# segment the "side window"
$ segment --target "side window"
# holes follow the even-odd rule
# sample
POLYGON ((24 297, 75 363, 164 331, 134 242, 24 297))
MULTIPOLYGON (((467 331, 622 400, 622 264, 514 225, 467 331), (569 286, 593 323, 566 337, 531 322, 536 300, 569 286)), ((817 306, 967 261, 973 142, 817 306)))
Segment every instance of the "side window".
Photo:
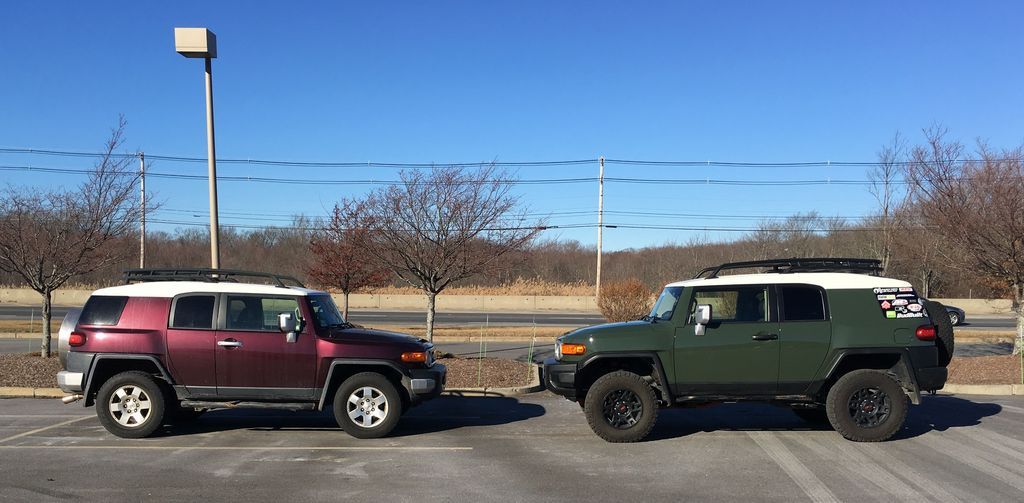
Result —
POLYGON ((736 287, 725 287, 717 289, 709 289, 697 290, 694 295, 694 300, 691 310, 692 312, 698 304, 708 304, 712 306, 712 322, 765 322, 768 317, 768 296, 764 286, 738 286, 736 287))
POLYGON ((821 290, 815 287, 794 285, 792 286, 780 286, 783 308, 783 321, 817 321, 826 320, 825 305, 821 290))
POLYGON ((177 298, 172 309, 170 328, 187 329, 213 329, 215 295, 190 295, 177 298))
POLYGON ((227 295, 226 330, 278 331, 278 315, 282 313, 298 314, 298 304, 296 298, 265 297, 238 295, 227 295))
POLYGON ((84 307, 79 320, 79 324, 84 325, 107 326, 116 326, 129 297, 117 296, 93 296, 89 298, 84 307))

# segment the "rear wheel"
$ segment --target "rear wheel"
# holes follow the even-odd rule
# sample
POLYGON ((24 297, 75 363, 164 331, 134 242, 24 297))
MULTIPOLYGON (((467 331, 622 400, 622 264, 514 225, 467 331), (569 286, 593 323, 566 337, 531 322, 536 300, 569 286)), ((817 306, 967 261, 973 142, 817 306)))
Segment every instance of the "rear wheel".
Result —
POLYGON ((335 394, 333 406, 335 418, 342 429, 352 436, 361 439, 382 437, 391 432, 399 421, 403 408, 401 398, 395 386, 383 375, 371 372, 365 372, 354 375, 343 382, 335 394))
POLYGON ((958 313, 954 311, 951 311, 947 314, 949 314, 949 319, 952 326, 956 326, 959 325, 960 321, 960 317, 958 313))
POLYGON ((130 371, 114 375, 100 386, 96 399, 96 412, 101 424, 111 433, 122 438, 141 438, 149 436, 162 425, 165 413, 165 401, 163 391, 152 375, 137 371, 130 371))
POLYGON ((925 301, 924 306, 930 318, 936 327, 936 344, 938 349, 939 365, 944 366, 948 365, 953 355, 954 349, 954 331, 950 316, 946 312, 945 308, 941 303, 933 301, 925 301))
POLYGON ((602 376, 590 387, 583 405, 588 424, 597 435, 608 442, 635 442, 641 440, 647 436, 655 424, 658 411, 658 405, 654 389, 637 374, 626 371, 617 371, 602 376))
POLYGON ((876 370, 855 370, 841 377, 830 390, 827 397, 826 410, 829 421, 837 432, 849 440, 864 442, 877 442, 887 440, 903 427, 908 409, 908 400, 900 384, 887 374, 876 370))

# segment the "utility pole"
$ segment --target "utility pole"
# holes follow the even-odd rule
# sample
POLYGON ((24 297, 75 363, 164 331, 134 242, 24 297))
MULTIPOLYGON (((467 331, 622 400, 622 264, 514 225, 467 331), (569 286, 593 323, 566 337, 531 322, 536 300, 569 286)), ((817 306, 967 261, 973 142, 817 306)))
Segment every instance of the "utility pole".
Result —
POLYGON ((139 268, 145 268, 145 261, 146 253, 145 249, 146 233, 146 201, 145 178, 145 161, 144 152, 139 152, 140 166, 140 183, 141 195, 140 199, 141 205, 140 232, 140 253, 139 268))
POLYGON ((596 283, 595 296, 600 297, 602 262, 602 251, 603 225, 603 191, 604 169, 604 157, 600 155, 599 160, 600 167, 599 174, 599 195, 598 218, 597 253, 596 276, 596 283))
POLYGON ((206 57, 205 64, 206 104, 208 152, 208 168, 209 174, 208 178, 210 205, 211 261, 211 267, 217 270, 220 266, 218 209, 214 128, 212 69, 211 57, 206 57))

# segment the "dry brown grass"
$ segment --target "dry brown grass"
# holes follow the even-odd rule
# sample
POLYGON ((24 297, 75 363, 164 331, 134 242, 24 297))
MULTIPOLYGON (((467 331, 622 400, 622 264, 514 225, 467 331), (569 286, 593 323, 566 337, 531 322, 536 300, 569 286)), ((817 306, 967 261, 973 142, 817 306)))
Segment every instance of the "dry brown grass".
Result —
POLYGON ((1004 339, 1012 341, 1016 336, 1016 332, 1008 330, 1004 331, 1000 330, 980 330, 956 329, 954 333, 955 335, 955 340, 963 340, 967 339, 972 340, 1004 340, 1004 339))
MULTIPOLYGON (((472 342, 479 341, 482 336, 484 340, 519 341, 528 341, 532 339, 551 341, 576 327, 526 326, 492 326, 483 328, 470 326, 441 326, 434 329, 436 342, 472 342)), ((425 326, 375 325, 366 325, 371 328, 393 331, 413 335, 419 337, 425 337, 425 326)))
MULTIPOLYGON (((42 321, 38 318, 32 321, 28 320, 0 320, 0 333, 23 333, 38 332, 41 336, 42 328, 42 321)), ((59 318, 51 321, 51 330, 55 336, 62 322, 59 318)))
MULTIPOLYGON (((548 296, 592 296, 594 292, 594 286, 583 282, 571 283, 558 283, 535 279, 519 278, 512 282, 496 286, 455 286, 445 289, 441 295, 474 295, 478 296, 493 295, 548 296)), ((390 286, 363 290, 359 292, 380 295, 422 295, 422 290, 409 286, 390 286)))

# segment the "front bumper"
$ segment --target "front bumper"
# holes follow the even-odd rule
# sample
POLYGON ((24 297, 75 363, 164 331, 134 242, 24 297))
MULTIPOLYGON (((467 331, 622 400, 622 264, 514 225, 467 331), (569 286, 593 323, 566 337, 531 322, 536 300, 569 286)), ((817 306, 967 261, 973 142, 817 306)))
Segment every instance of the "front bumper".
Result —
POLYGON ((67 393, 79 393, 83 391, 84 373, 82 372, 75 372, 64 370, 57 372, 57 379, 58 387, 63 391, 67 393))
POLYGON ((574 363, 562 363, 552 357, 545 359, 543 366, 543 372, 545 387, 551 392, 562 396, 570 400, 576 401, 575 375, 577 370, 577 365, 574 363))
POLYGON ((446 383, 447 369, 443 364, 435 364, 427 369, 412 369, 410 370, 408 391, 411 399, 416 402, 436 397, 443 391, 446 383))

